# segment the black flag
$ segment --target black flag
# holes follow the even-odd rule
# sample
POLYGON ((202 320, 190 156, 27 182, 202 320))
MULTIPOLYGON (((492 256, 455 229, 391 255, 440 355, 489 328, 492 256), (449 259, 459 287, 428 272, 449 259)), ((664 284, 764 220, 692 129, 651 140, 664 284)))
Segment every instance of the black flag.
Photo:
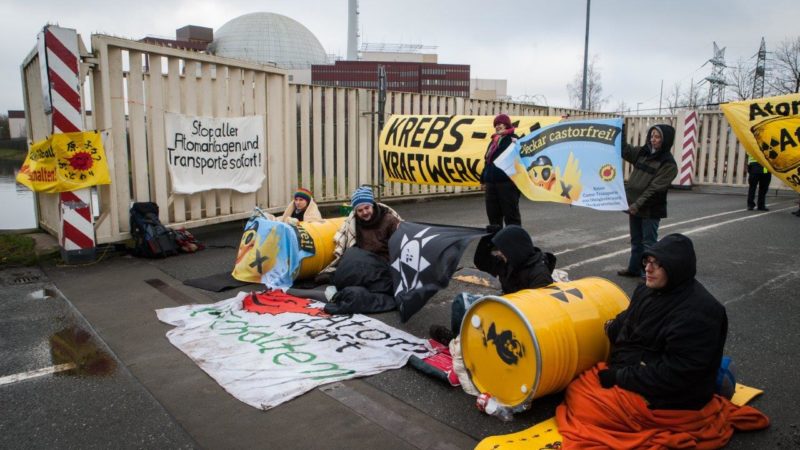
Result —
POLYGON ((455 271, 465 249, 471 240, 486 234, 485 229, 477 228, 431 225, 408 222, 402 222, 389 241, 389 248, 395 299, 399 310, 402 322, 406 322, 411 316, 421 309, 434 294, 448 285, 450 278, 455 271))

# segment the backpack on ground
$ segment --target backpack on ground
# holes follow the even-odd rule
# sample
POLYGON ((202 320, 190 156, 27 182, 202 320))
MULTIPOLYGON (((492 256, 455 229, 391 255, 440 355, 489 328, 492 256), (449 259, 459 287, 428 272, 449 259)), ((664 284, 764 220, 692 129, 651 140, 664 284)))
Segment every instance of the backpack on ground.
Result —
POLYGON ((159 219, 159 208, 157 204, 152 202, 140 202, 133 204, 130 210, 130 224, 131 234, 134 240, 134 246, 132 252, 135 256, 150 258, 162 258, 178 254, 178 246, 176 242, 174 231, 162 224, 159 219))

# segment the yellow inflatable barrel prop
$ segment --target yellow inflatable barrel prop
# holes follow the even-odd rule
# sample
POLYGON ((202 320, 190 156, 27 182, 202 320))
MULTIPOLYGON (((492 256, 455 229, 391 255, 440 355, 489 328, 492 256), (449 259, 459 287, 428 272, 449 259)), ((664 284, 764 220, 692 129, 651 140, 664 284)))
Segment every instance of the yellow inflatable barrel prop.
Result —
POLYGON ((306 233, 313 243, 315 250, 315 254, 306 258, 301 261, 298 273, 296 279, 300 279, 311 278, 315 276, 332 262, 334 257, 333 253, 335 248, 334 236, 337 231, 345 220, 345 217, 329 219, 321 222, 300 222, 299 225, 306 233))
POLYGON ((569 282, 555 283, 544 288, 525 290, 499 297, 491 296, 483 297, 469 308, 461 325, 461 346, 464 362, 477 389, 481 392, 488 392, 504 405, 514 407, 564 389, 574 377, 607 357, 610 346, 604 332, 604 323, 626 308, 629 302, 627 295, 615 284, 605 279, 592 277, 569 282))

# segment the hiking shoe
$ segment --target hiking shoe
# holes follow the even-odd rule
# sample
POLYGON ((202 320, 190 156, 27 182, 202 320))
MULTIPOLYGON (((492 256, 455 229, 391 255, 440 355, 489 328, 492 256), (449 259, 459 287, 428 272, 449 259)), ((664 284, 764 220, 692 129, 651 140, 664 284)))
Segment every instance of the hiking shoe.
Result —
POLYGON ((431 338, 442 344, 446 346, 449 345, 450 341, 455 337, 452 331, 447 327, 440 325, 432 325, 429 330, 429 334, 431 338))
POLYGON ((625 277, 639 277, 642 275, 631 272, 627 269, 625 269, 617 271, 617 275, 625 277))

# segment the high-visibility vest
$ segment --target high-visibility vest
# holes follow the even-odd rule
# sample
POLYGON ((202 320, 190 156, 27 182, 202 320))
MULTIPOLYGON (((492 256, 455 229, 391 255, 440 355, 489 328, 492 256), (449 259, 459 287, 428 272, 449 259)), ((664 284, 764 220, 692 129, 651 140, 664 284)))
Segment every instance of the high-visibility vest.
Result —
MULTIPOLYGON (((748 154, 747 156, 748 160, 748 165, 751 164, 760 164, 757 159, 748 154)), ((762 167, 763 173, 768 173, 768 171, 766 168, 762 167)))

